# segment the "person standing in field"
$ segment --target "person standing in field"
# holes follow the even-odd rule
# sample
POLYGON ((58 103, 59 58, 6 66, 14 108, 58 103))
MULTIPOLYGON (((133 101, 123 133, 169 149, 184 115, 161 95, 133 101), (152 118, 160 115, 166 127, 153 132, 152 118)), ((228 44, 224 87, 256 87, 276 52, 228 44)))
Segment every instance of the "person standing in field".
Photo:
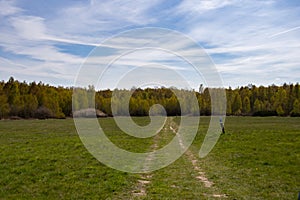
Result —
POLYGON ((220 125, 222 130, 222 134, 225 134, 225 129, 224 124, 222 120, 222 118, 220 118, 220 125))

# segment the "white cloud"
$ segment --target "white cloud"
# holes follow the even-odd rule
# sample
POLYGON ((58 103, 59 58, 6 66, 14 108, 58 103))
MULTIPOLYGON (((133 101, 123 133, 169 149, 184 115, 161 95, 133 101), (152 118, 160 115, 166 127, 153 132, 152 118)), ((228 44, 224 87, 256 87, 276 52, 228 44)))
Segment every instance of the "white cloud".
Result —
POLYGON ((280 35, 288 33, 296 30, 300 29, 300 26, 296 26, 298 27, 295 27, 285 30, 282 31, 271 35, 269 37, 271 38, 276 37, 280 35))
POLYGON ((32 16, 21 16, 17 17, 13 17, 9 20, 11 23, 12 27, 14 30, 15 34, 17 34, 20 39, 31 40, 40 40, 44 37, 45 37, 46 28, 44 24, 44 19, 40 17, 32 16))
POLYGON ((40 16, 36 16, 25 13, 23 9, 17 7, 13 1, 0 1, 0 9, 1 15, 6 17, 0 33, 0 45, 2 51, 15 55, 15 59, 13 62, 5 58, 2 59, 3 63, 1 70, 6 72, 10 71, 13 75, 22 73, 34 76, 44 76, 47 74, 51 77, 64 77, 71 73, 73 76, 85 58, 66 52, 62 52, 54 45, 63 43, 72 44, 79 44, 92 46, 96 46, 114 30, 122 30, 122 28, 134 25, 142 25, 153 22, 154 18, 152 18, 146 14, 147 10, 156 4, 158 1, 139 2, 131 1, 96 1, 92 1, 91 4, 76 3, 72 5, 60 7, 53 16, 46 19, 40 16), (24 70, 17 68, 22 65, 24 70), (18 57, 23 55, 23 58, 18 57))
POLYGON ((240 0, 203 0, 199 1, 195 0, 185 0, 181 2, 176 9, 177 9, 177 12, 187 13, 194 14, 198 13, 199 14, 206 13, 204 12, 216 9, 233 4, 240 0))
POLYGON ((55 46, 55 42, 50 42, 52 41, 46 38, 54 38, 48 34, 48 30, 44 18, 36 16, 26 15, 19 8, 15 7, 15 10, 20 12, 13 12, 7 13, 6 20, 0 33, 0 42, 1 50, 10 54, 13 55, 13 59, 8 59, 4 57, 1 57, 1 78, 5 79, 5 76, 12 76, 23 77, 28 80, 28 77, 39 77, 43 80, 47 79, 47 80, 51 79, 61 82, 70 82, 70 73, 74 78, 75 73, 82 62, 83 58, 67 53, 60 52, 58 48, 55 46))
MULTIPOLYGON (((300 50, 299 7, 280 6, 276 5, 283 2, 268 0, 264 1, 256 0, 222 0, 182 1, 176 5, 157 0, 153 1, 99 1, 93 0, 89 2, 78 1, 67 4, 63 2, 56 6, 55 12, 50 15, 43 15, 33 14, 29 5, 27 9, 19 7, 17 1, 0 1, 0 18, 1 22, 0 33, 1 79, 11 71, 11 75, 23 73, 27 75, 57 78, 71 80, 84 58, 67 50, 63 52, 56 44, 62 44, 66 46, 74 44, 81 45, 96 46, 115 34, 135 27, 152 26, 160 26, 174 28, 185 33, 207 48, 206 50, 212 57, 223 76, 227 86, 245 85, 250 82, 266 84, 270 84, 275 81, 299 82, 300 50), (12 58, 4 57, 8 53, 12 58)), ((118 62, 118 66, 141 65, 159 63, 184 71, 182 65, 169 62, 170 56, 156 52, 145 56, 141 50, 124 58, 118 62)), ((145 47, 149 47, 149 42, 137 36, 120 38, 109 43, 100 44, 113 51, 102 57, 102 62, 109 60, 119 53, 121 49, 145 47)), ((152 42, 163 43, 166 49, 171 48, 187 58, 197 58, 201 61, 202 54, 192 48, 188 48, 187 43, 182 39, 172 40, 161 40, 158 35, 152 42)))
POLYGON ((77 4, 73 6, 68 7, 64 9, 60 10, 59 14, 56 18, 49 21, 49 27, 51 30, 55 30, 56 34, 60 34, 62 29, 64 33, 71 34, 81 34, 84 36, 92 35, 97 37, 103 39, 103 37, 99 36, 99 33, 106 36, 111 36, 111 31, 121 30, 125 30, 129 27, 136 25, 145 25, 150 23, 154 23, 156 20, 154 16, 148 14, 148 9, 149 9, 156 5, 159 1, 156 0, 152 1, 120 1, 122 0, 112 1, 107 0, 105 1, 94 1, 90 4, 77 4))
POLYGON ((15 14, 20 12, 21 11, 23 10, 15 6, 15 1, 13 0, 1 0, 0 3, 0 16, 7 16, 15 14))
MULTIPOLYGON (((236 86, 241 85, 247 85, 246 81, 266 84, 266 80, 263 76, 268 76, 270 81, 267 84, 271 84, 271 80, 275 80, 279 76, 292 77, 286 82, 292 82, 299 81, 299 73, 292 70, 300 66, 300 60, 298 56, 300 53, 299 21, 295 19, 295 13, 299 12, 299 8, 284 8, 276 7, 275 2, 271 1, 266 2, 264 1, 246 2, 231 1, 232 5, 226 4, 231 8, 215 10, 219 8, 209 9, 203 14, 194 14, 188 27, 189 35, 207 46, 207 51, 215 60, 217 67, 222 74, 226 74, 225 82, 227 86, 230 85, 236 86), (214 18, 208 17, 209 16, 214 16, 214 18), (255 75, 256 73, 261 75, 255 75)), ((192 13, 195 8, 189 7, 192 13)))

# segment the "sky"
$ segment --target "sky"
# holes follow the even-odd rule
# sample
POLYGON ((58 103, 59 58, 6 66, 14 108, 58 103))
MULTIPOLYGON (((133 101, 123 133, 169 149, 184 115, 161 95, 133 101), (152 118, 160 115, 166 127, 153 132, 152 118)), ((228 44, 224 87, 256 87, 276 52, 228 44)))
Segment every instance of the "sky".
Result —
POLYGON ((86 1, 82 0, 63 1, 57 0, 0 0, 0 80, 7 80, 12 76, 17 80, 29 82, 33 81, 69 87, 75 85, 78 76, 87 65, 92 63, 99 68, 118 56, 122 57, 113 63, 102 77, 98 78, 97 86, 102 89, 106 88, 123 87, 116 83, 125 83, 121 80, 129 72, 134 74, 126 77, 131 80, 140 80, 135 83, 144 86, 151 84, 142 81, 148 76, 163 80, 165 86, 180 86, 176 81, 179 77, 168 78, 168 74, 175 72, 187 80, 190 88, 197 89, 202 82, 208 85, 210 77, 195 73, 191 66, 174 56, 178 52, 191 56, 187 51, 192 52, 193 57, 202 57, 207 54, 206 61, 210 61, 215 66, 224 87, 230 87, 246 86, 249 84, 266 85, 300 82, 300 1, 286 0, 211 0, 170 1, 154 0, 149 1, 97 0, 86 1), (155 30, 147 27, 161 28, 158 30, 174 30, 179 36, 165 37, 163 31, 157 33, 160 39, 153 37, 155 30), (187 41, 196 43, 203 51, 200 56, 195 49, 186 49, 187 41), (157 45, 164 44, 167 50, 157 49, 157 45), (124 53, 123 48, 127 50, 136 49, 133 53, 124 53), (145 41, 144 35, 151 35, 151 40, 145 41), (137 34, 136 29, 144 31, 137 34), (149 46, 149 41, 155 43, 149 46), (188 50, 182 53, 182 49, 188 50), (93 63, 96 57, 98 61, 93 63), (148 47, 155 47, 149 50, 148 47))

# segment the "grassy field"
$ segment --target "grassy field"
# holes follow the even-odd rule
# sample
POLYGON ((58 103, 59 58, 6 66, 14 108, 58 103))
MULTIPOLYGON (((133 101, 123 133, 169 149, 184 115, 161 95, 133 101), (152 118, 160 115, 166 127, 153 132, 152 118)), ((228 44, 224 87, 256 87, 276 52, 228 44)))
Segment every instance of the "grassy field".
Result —
MULTIPOLYGON (((202 117, 198 133, 193 144, 187 152, 171 165, 155 172, 144 174, 132 174, 118 171, 105 166, 98 161, 85 149, 76 132, 72 119, 60 120, 36 120, 0 121, 0 199, 140 199, 296 199, 300 188, 300 119, 272 117, 265 118, 243 117, 226 117, 226 134, 222 135, 212 152, 202 160, 197 156, 208 126, 209 117, 202 117)), ((166 145, 175 135, 168 127, 172 121, 178 122, 179 118, 169 118, 167 126, 155 137, 144 139, 138 139, 122 133, 115 124, 112 118, 99 119, 101 125, 110 139, 119 146, 127 150, 137 152, 149 152, 166 145)), ((138 124, 147 124, 149 118, 143 117, 134 119, 138 124)))

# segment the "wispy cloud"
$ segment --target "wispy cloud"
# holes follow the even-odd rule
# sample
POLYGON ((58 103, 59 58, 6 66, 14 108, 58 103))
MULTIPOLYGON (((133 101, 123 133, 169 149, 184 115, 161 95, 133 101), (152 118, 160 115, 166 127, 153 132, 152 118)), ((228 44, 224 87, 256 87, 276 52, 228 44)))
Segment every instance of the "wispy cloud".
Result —
MULTIPOLYGON (((109 36, 113 30, 121 30, 134 25, 144 25, 153 21, 152 17, 144 14, 151 7, 155 5, 157 1, 138 3, 134 1, 129 1, 125 3, 122 1, 93 1, 89 4, 79 2, 68 6, 62 5, 57 11, 55 15, 47 19, 41 16, 30 15, 30 10, 25 11, 17 6, 18 2, 8 1, 0 1, 0 15, 5 22, 2 26, 0 36, 0 45, 3 52, 7 52, 16 55, 13 62, 5 58, 2 59, 1 69, 7 72, 10 71, 12 75, 16 73, 17 66, 23 66, 26 70, 22 71, 26 75, 28 71, 32 76, 46 75, 52 77, 70 78, 69 73, 73 74, 73 79, 78 68, 84 60, 84 57, 80 57, 67 52, 61 52, 61 49, 56 46, 58 44, 77 44, 89 46, 99 46, 102 40, 109 36), (18 55, 28 57, 27 61, 23 58, 18 58, 18 55)), ((4 72, 1 77, 5 80, 4 72)), ((120 48, 117 45, 112 48, 120 48)))
POLYGON ((235 0, 204 0, 200 1, 194 0, 183 0, 176 8, 177 12, 184 13, 188 13, 193 15, 202 14, 206 12, 224 7, 230 5, 234 4, 239 1, 235 0))
MULTIPOLYGON (((224 81, 226 85, 238 86, 248 84, 245 82, 260 84, 271 84, 284 74, 293 74, 294 67, 299 67, 300 61, 298 57, 300 44, 299 30, 297 24, 299 21, 295 20, 296 13, 299 12, 299 8, 288 8, 277 7, 276 1, 242 1, 229 1, 226 5, 212 6, 211 9, 205 9, 205 13, 194 15, 189 27, 189 35, 199 41, 206 46, 209 54, 214 58, 218 68, 222 74, 226 74, 224 81), (269 76, 268 80, 262 77, 269 76), (282 27, 295 27, 283 29, 282 27), (256 73, 263 76, 255 76, 256 73)), ((289 80, 280 79, 281 81, 294 82, 299 80, 296 75, 291 75, 289 80)), ((194 8, 187 6, 191 12, 195 12, 194 8)), ((189 13, 189 10, 184 11, 189 13)))
POLYGON ((278 32, 278 33, 273 34, 269 36, 271 38, 284 34, 294 31, 300 29, 300 26, 295 27, 291 28, 290 28, 286 30, 278 32))
MULTIPOLYGON (((300 6, 291 1, 255 0, 205 0, 201 1, 191 0, 176 2, 158 0, 150 1, 105 1, 92 0, 88 2, 84 1, 68 2, 48 2, 48 6, 53 8, 51 13, 45 13, 35 12, 30 4, 35 4, 29 0, 26 7, 20 0, 0 1, 0 63, 0 79, 7 79, 8 75, 17 75, 29 80, 30 76, 49 81, 53 84, 65 82, 71 83, 77 71, 85 58, 85 54, 75 54, 72 48, 82 48, 91 49, 99 45, 105 53, 102 58, 103 62, 115 57, 121 49, 148 46, 147 41, 143 41, 138 35, 134 38, 130 37, 119 38, 110 43, 102 43, 117 33, 139 27, 154 26, 172 28, 186 34, 204 47, 215 63, 223 78, 226 86, 232 86, 245 85, 249 83, 266 84, 289 82, 300 82, 300 58, 300 27, 299 20, 300 6)), ((170 62, 171 56, 154 52, 150 54, 141 51, 129 55, 118 62, 118 66, 144 66, 155 63, 168 66, 181 71, 185 69, 179 62, 170 62)), ((200 57, 194 49, 187 49, 184 40, 172 40, 162 41, 157 38, 155 42, 164 43, 166 48, 171 46, 187 57, 200 57)))
POLYGON ((1 0, 0 3, 0 16, 7 16, 12 15, 18 13, 22 11, 22 9, 17 7, 16 5, 15 7, 15 1, 13 0, 9 1, 5 0, 1 0))

